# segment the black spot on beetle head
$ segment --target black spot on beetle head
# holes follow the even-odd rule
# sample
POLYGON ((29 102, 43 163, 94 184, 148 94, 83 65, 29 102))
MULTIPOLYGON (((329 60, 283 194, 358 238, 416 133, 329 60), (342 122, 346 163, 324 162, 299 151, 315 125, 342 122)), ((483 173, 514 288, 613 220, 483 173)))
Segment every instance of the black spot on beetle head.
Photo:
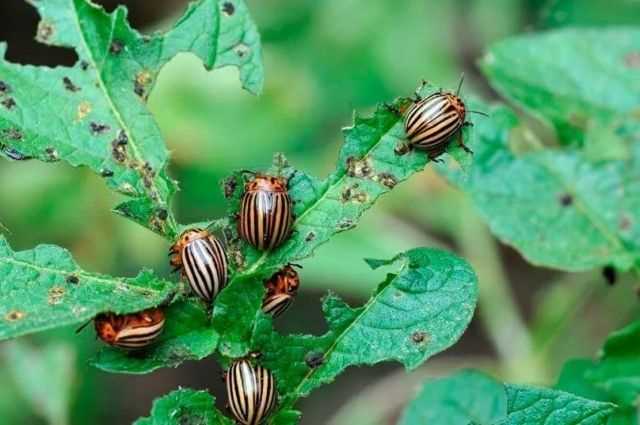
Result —
POLYGON ((558 199, 559 203, 560 201, 561 206, 566 207, 571 206, 573 203, 573 197, 572 195, 568 193, 563 193, 565 194, 560 195, 558 199))
POLYGON ((228 1, 226 2, 224 2, 223 5, 222 9, 224 14, 228 16, 232 16, 235 12, 235 8, 234 4, 228 1))

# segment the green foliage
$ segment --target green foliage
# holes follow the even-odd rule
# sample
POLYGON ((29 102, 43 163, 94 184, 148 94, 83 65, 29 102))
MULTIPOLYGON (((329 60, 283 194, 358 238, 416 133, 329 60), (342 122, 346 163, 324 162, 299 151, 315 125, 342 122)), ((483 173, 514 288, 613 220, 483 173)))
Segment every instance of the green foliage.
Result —
POLYGON ((50 68, 18 65, 4 60, 6 44, 0 44, 0 74, 5 89, 0 94, 0 153, 11 159, 36 158, 45 161, 63 160, 74 166, 86 166, 103 177, 110 188, 132 199, 115 207, 117 212, 168 238, 175 237, 176 224, 169 204, 177 185, 166 173, 168 154, 158 127, 146 106, 146 101, 163 65, 180 52, 191 52, 200 58, 207 69, 229 65, 240 67, 240 77, 245 87, 254 92, 260 92, 263 77, 259 36, 242 0, 233 1, 233 14, 224 11, 221 0, 200 0, 193 3, 173 28, 162 34, 143 36, 129 26, 126 8, 120 7, 110 14, 86 0, 52 0, 45 2, 32 2, 42 17, 38 29, 38 40, 48 44, 74 48, 79 59, 75 66, 50 68))
POLYGON ((187 424, 210 425, 233 425, 235 422, 227 418, 218 411, 214 406, 215 399, 208 393, 204 391, 197 391, 189 389, 179 389, 168 394, 154 401, 150 417, 138 419, 133 425, 180 425, 187 424))
POLYGON ((11 366, 9 370, 22 396, 27 400, 34 411, 52 425, 66 425, 69 421, 69 409, 74 382, 75 366, 74 352, 69 345, 62 343, 54 343, 48 344, 39 349, 20 341, 14 341, 3 344, 3 352, 5 359, 11 366))
POLYGON ((83 271, 73 260, 67 250, 51 245, 41 245, 31 250, 13 252, 4 238, 0 236, 0 291, 3 295, 3 300, 0 306, 0 340, 64 326, 81 324, 106 311, 118 313, 130 313, 154 306, 171 299, 176 289, 175 284, 160 279, 146 269, 134 278, 119 278, 83 271))
POLYGON ((558 425, 605 425, 616 409, 615 405, 587 399, 562 391, 521 385, 501 384, 486 376, 474 371, 467 371, 453 376, 427 382, 419 395, 404 413, 400 425, 415 425, 428 423, 430 418, 434 423, 486 425, 535 425, 539 424, 558 425))
POLYGON ((262 363, 275 373, 284 408, 291 407, 298 398, 307 396, 313 389, 332 381, 349 366, 370 365, 389 360, 399 361, 409 370, 418 366, 433 355, 446 349, 459 339, 472 318, 477 298, 476 278, 471 268, 464 260, 443 251, 419 248, 401 254, 384 264, 400 263, 398 274, 390 274, 364 306, 354 309, 333 294, 324 299, 323 308, 330 331, 321 336, 301 335, 283 336, 272 330, 268 319, 261 320, 256 327, 253 347, 263 353, 262 363))

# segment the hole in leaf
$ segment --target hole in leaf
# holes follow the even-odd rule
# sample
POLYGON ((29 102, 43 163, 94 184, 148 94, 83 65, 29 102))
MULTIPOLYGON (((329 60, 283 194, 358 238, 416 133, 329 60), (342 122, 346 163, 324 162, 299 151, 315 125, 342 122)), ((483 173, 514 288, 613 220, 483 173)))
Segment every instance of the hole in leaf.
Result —
POLYGON ((51 67, 60 65, 71 66, 76 62, 78 58, 74 50, 70 48, 46 45, 44 41, 51 39, 56 29, 53 25, 45 23, 39 24, 40 18, 35 8, 25 2, 0 2, 0 16, 9 17, 3 20, 0 30, 0 39, 8 43, 6 58, 11 62, 25 64, 50 66, 51 67), (34 35, 36 36, 39 41, 35 40, 34 35))
POLYGON ((565 194, 560 195, 558 199, 562 207, 567 207, 573 204, 573 198, 571 194, 567 193, 563 193, 565 194))
POLYGON ((606 266, 602 269, 602 274, 605 279, 609 285, 613 285, 616 283, 617 279, 617 273, 614 267, 610 265, 606 266))

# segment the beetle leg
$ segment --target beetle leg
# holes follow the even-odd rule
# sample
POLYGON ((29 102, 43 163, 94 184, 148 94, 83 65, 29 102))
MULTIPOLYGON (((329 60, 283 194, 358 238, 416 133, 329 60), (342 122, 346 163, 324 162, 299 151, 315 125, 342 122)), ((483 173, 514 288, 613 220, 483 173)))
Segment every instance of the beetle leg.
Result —
POLYGON ((468 121, 467 121, 463 123, 463 126, 466 127, 472 127, 475 125, 472 122, 468 121))
POLYGON ((473 154, 473 151, 465 145, 463 140, 462 133, 459 133, 458 139, 458 143, 461 148, 466 152, 470 154, 473 154))

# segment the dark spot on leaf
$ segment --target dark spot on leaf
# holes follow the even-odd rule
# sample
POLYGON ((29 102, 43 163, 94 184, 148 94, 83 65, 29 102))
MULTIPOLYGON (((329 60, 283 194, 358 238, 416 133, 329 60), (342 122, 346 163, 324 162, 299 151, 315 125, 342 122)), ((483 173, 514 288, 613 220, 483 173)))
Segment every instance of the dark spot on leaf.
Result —
POLYGON ((65 279, 67 283, 72 284, 77 284, 79 283, 79 279, 76 275, 72 274, 70 274, 65 279))
POLYGON ((347 174, 351 177, 355 177, 364 178, 368 177, 372 174, 373 170, 370 157, 368 157, 363 160, 357 160, 353 157, 349 157, 346 164, 347 166, 347 174))
POLYGON ((120 130, 118 133, 117 137, 114 141, 114 143, 120 146, 122 146, 127 145, 128 141, 128 137, 125 131, 124 130, 120 130))
POLYGON ((310 242, 315 239, 316 236, 314 232, 312 231, 311 231, 306 235, 305 240, 306 242, 310 242))
POLYGON ((5 316, 6 320, 11 321, 15 321, 20 320, 25 317, 25 313, 15 310, 10 312, 5 316))
POLYGON ((249 52, 250 51, 249 47, 243 44, 239 44, 235 49, 235 52, 238 57, 241 58, 245 57, 249 52))
POLYGON ((64 78, 63 76, 63 83, 64 87, 67 91, 76 92, 80 91, 80 88, 73 83, 70 78, 65 76, 64 78))
POLYGON ((355 223, 350 219, 342 219, 337 225, 338 230, 343 231, 350 229, 355 227, 355 223))
POLYGON ((3 138, 7 140, 18 141, 22 140, 24 136, 20 130, 15 128, 10 128, 12 129, 6 129, 2 130, 1 134, 3 138))
POLYGON ((59 160, 59 156, 57 150, 52 147, 48 147, 45 149, 46 159, 47 161, 51 161, 52 162, 57 161, 59 160))
POLYGON ((114 39, 110 45, 109 50, 110 54, 117 55, 121 53, 124 47, 124 45, 120 40, 116 39, 114 39))
POLYGON ((313 351, 306 354, 304 360, 308 367, 313 369, 318 367, 322 365, 324 362, 324 354, 321 352, 315 352, 313 351))
POLYGON ((45 21, 40 21, 39 25, 38 26, 37 33, 36 37, 38 41, 45 42, 45 43, 50 39, 54 32, 54 27, 49 23, 45 21))
POLYGON ((407 154, 410 150, 410 145, 407 143, 399 143, 394 149, 394 153, 397 155, 401 156, 407 154))
POLYGON ((224 14, 228 16, 230 16, 234 14, 235 12, 235 7, 233 3, 226 1, 228 2, 224 2, 223 5, 222 9, 224 14))
POLYGON ((16 106, 16 103, 14 99, 10 97, 6 99, 5 99, 1 102, 0 102, 6 109, 11 110, 16 106))
POLYGON ((12 92, 11 88, 8 84, 3 81, 0 81, 0 94, 8 94, 12 92))
POLYGON ((112 170, 104 168, 100 170, 100 174, 101 176, 106 178, 107 177, 112 177, 114 174, 112 170))
POLYGON ((635 51, 627 54, 624 59, 625 65, 630 68, 640 68, 640 51, 635 51))
POLYGON ((168 212, 166 209, 162 208, 158 210, 157 215, 158 218, 163 221, 167 220, 168 216, 168 212))
POLYGON ((14 148, 9 147, 5 145, 0 144, 0 150, 8 157, 13 160, 19 161, 32 159, 32 156, 25 155, 14 148))
POLYGON ((88 70, 89 66, 89 64, 88 62, 83 60, 83 61, 80 62, 80 66, 83 71, 84 71, 88 70))
POLYGON ((120 139, 118 138, 117 138, 112 141, 112 155, 115 161, 120 162, 120 163, 125 162, 126 158, 126 143, 121 143, 120 139))
POLYGON ((429 337, 427 333, 422 331, 415 331, 411 336, 412 341, 416 344, 424 345, 429 342, 429 337))
POLYGON ((109 125, 95 122, 91 122, 90 125, 90 130, 92 134, 97 135, 101 134, 109 130, 110 129, 109 125))
POLYGON ((558 200, 563 207, 567 207, 573 204, 573 199, 572 195, 568 193, 564 193, 559 196, 558 200))
POLYGON ((234 193, 237 186, 237 182, 235 177, 234 176, 230 176, 224 181, 223 185, 223 189, 225 198, 229 199, 234 193))
POLYGON ((616 283, 617 279, 617 272, 616 270, 613 266, 610 265, 606 266, 602 269, 602 275, 605 279, 609 285, 613 285, 616 283))
POLYGON ((388 173, 382 173, 377 176, 378 181, 387 188, 392 189, 397 185, 397 180, 392 174, 388 173))
POLYGON ((630 229, 632 225, 632 221, 628 214, 622 214, 620 217, 619 222, 619 226, 620 230, 625 231, 630 229))

